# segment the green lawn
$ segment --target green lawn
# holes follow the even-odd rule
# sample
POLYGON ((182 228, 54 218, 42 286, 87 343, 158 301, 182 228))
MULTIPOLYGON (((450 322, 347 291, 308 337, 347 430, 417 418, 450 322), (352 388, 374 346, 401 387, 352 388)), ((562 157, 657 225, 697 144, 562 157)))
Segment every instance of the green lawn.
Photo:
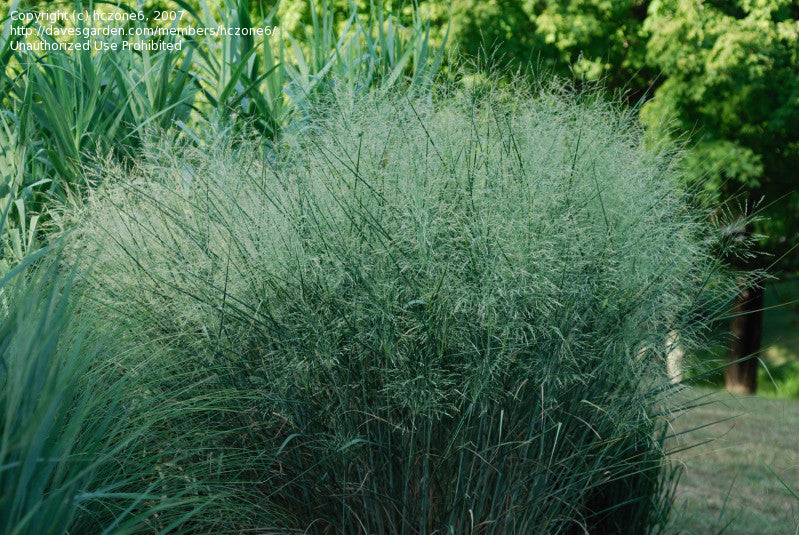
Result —
POLYGON ((692 444, 708 442, 671 455, 674 460, 685 467, 675 498, 675 508, 669 533, 700 534, 710 533, 739 534, 799 534, 799 503, 771 471, 780 476, 795 493, 799 493, 799 401, 759 397, 734 397, 724 392, 692 389, 689 394, 705 397, 700 401, 706 404, 683 413, 673 423, 675 432, 701 428, 671 440, 668 447, 674 451, 692 444))

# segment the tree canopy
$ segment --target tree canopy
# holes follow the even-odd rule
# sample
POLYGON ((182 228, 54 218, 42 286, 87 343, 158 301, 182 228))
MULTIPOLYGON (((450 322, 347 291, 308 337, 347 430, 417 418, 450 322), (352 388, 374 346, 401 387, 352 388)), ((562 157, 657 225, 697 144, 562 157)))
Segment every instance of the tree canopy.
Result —
POLYGON ((799 161, 799 6, 791 0, 746 0, 703 2, 688 0, 656 0, 651 3, 644 28, 648 35, 646 61, 662 71, 664 80, 642 111, 642 119, 652 127, 669 117, 676 131, 693 132, 696 143, 689 157, 690 175, 703 180, 707 189, 722 199, 744 192, 751 198, 765 197, 764 220, 757 229, 767 236, 765 245, 774 253, 781 253, 796 237, 796 215, 799 208, 799 195, 796 190, 799 161))

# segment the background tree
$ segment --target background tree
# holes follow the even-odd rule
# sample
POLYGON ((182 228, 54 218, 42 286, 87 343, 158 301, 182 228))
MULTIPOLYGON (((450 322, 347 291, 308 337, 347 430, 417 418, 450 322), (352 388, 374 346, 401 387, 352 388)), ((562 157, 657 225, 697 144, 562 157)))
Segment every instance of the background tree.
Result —
POLYGON ((608 1, 604 0, 522 0, 523 7, 529 18, 539 41, 543 43, 542 54, 557 72, 565 73, 569 71, 580 80, 601 80, 608 88, 624 90, 628 99, 637 100, 656 80, 656 72, 645 63, 645 56, 647 35, 643 26, 647 13, 648 2, 637 0, 608 1))
MULTIPOLYGON (((799 5, 792 0, 739 0, 698 2, 694 0, 655 0, 650 5, 644 29, 648 33, 647 62, 663 72, 664 80, 642 111, 642 119, 655 129, 667 115, 678 132, 694 132, 695 144, 688 159, 689 175, 702 182, 708 191, 721 201, 736 198, 740 217, 749 216, 756 210, 764 217, 735 230, 742 238, 753 233, 761 235, 760 244, 769 256, 730 259, 735 266, 746 269, 759 268, 777 261, 775 268, 785 270, 796 269, 790 257, 780 260, 797 240, 796 227, 799 198, 796 189, 799 158, 799 5)), ((736 363, 727 368, 726 384, 729 391, 753 393, 756 389, 757 360, 737 361, 759 352, 763 326, 763 287, 760 281, 747 281, 734 305, 729 360, 736 363)))

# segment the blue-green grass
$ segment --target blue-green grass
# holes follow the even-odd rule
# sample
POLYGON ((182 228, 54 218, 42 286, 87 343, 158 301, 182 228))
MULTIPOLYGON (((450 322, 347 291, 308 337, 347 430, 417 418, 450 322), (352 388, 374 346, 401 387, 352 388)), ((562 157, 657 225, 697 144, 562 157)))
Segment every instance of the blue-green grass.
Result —
MULTIPOLYGON (((662 441, 667 431, 668 393, 663 360, 667 333, 678 327, 686 347, 702 347, 709 327, 702 320, 722 308, 735 289, 714 256, 726 239, 679 186, 679 150, 666 146, 646 148, 630 113, 596 96, 513 83, 498 87, 490 77, 479 83, 444 88, 429 99, 391 91, 363 94, 342 89, 322 96, 304 125, 267 146, 231 136, 229 129, 211 133, 203 150, 166 141, 150 146, 136 168, 109 165, 102 171, 106 183, 75 216, 82 222, 74 246, 93 262, 91 299, 110 317, 126 318, 143 347, 157 339, 185 373, 174 379, 169 368, 153 370, 153 379, 167 390, 189 377, 223 408, 202 416, 205 426, 186 436, 180 410, 165 425, 169 437, 187 436, 189 452, 204 444, 202 462, 190 459, 176 466, 200 480, 217 479, 232 498, 204 512, 208 518, 224 510, 228 524, 263 531, 337 533, 495 533, 596 531, 657 532, 667 524, 675 474, 665 463, 662 441)), ((177 408, 188 405, 176 394, 177 408)))

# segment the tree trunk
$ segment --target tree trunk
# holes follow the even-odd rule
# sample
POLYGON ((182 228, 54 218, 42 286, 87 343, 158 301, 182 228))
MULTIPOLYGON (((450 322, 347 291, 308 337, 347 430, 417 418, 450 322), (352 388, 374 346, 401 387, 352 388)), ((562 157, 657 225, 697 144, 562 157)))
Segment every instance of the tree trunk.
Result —
POLYGON ((666 338, 667 366, 667 375, 672 383, 678 383, 684 380, 684 361, 685 351, 680 344, 679 331, 675 329, 670 331, 666 338))
POLYGON ((732 337, 730 342, 728 362, 732 364, 727 367, 725 377, 726 388, 730 393, 743 394, 755 394, 757 387, 757 376, 758 360, 754 357, 760 352, 763 329, 763 319, 764 289, 761 280, 743 288, 735 298, 731 328, 732 337))

